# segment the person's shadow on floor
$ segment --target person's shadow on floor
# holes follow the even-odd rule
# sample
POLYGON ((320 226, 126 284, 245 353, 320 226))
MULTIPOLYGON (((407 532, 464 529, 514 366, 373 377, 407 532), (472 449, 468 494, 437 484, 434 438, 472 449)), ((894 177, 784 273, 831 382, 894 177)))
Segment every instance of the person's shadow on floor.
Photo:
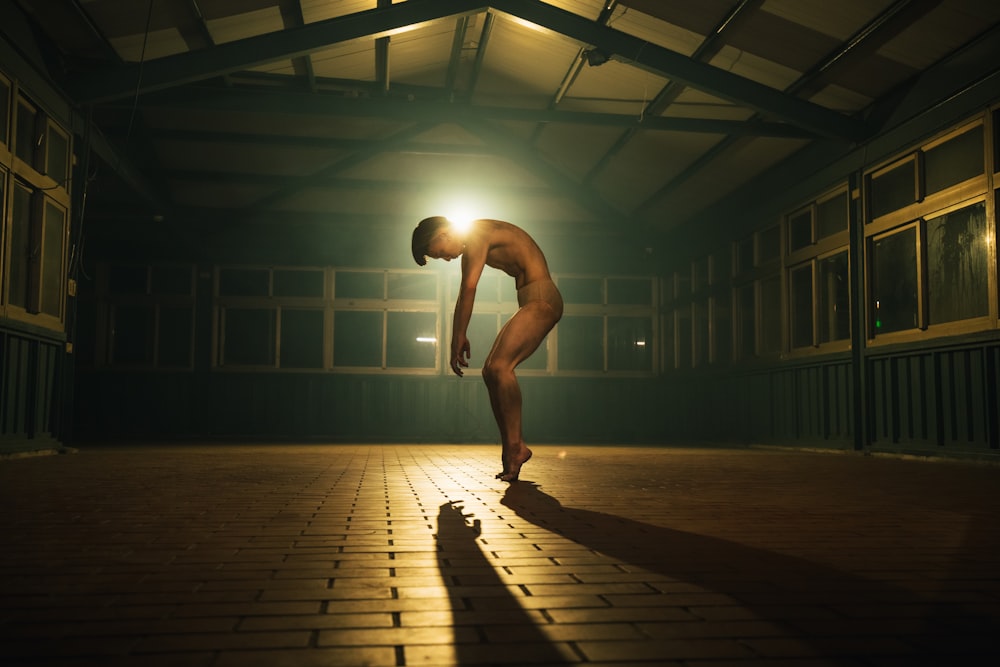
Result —
MULTIPOLYGON (((978 607, 962 597, 934 599, 886 582, 869 579, 814 562, 718 538, 658 526, 607 513, 565 506, 528 480, 510 484, 501 502, 523 519, 606 556, 631 571, 642 570, 663 575, 666 591, 672 583, 727 596, 753 618, 780 624, 784 640, 793 640, 817 658, 865 658, 880 654, 890 659, 904 658, 908 665, 978 664, 967 660, 1000 656, 999 627, 995 604, 978 607)), ((771 637, 745 638, 745 645, 776 648, 771 637)), ((670 623, 658 625, 666 634, 658 639, 671 639, 670 623)), ((677 621, 677 638, 688 636, 681 624, 692 621, 677 621)))
POLYGON ((524 608, 519 600, 506 590, 509 585, 499 577, 496 562, 488 559, 478 543, 481 533, 480 520, 475 520, 470 524, 471 515, 465 515, 460 500, 440 505, 437 519, 440 574, 449 592, 455 637, 454 656, 456 665, 529 664, 535 666, 566 667, 574 663, 566 660, 558 647, 551 642, 538 625, 539 618, 524 608), (468 641, 468 627, 475 625, 482 634, 478 641, 468 641), (479 590, 490 592, 481 597, 473 597, 464 592, 466 586, 474 586, 479 590), (516 641, 510 641, 510 633, 516 633, 516 641))

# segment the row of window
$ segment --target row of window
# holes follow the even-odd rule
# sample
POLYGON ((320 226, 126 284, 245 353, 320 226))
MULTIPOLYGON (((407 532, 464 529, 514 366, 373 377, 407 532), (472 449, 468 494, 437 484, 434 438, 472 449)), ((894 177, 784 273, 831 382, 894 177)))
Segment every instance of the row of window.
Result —
MULTIPOLYGON (((284 369, 365 372, 438 373, 446 370, 452 308, 458 276, 424 270, 353 270, 326 268, 219 267, 202 278, 212 280, 211 362, 214 367, 230 369, 284 369)), ((198 338, 195 319, 198 277, 194 266, 101 266, 97 268, 94 294, 88 297, 78 328, 78 360, 81 364, 125 368, 191 369, 198 338)), ((563 319, 539 350, 520 366, 522 371, 540 373, 653 373, 656 367, 655 321, 656 281, 649 277, 557 276, 567 306, 563 319)), ((489 270, 482 276, 477 292, 475 310, 468 328, 473 368, 481 364, 501 327, 518 308, 512 279, 489 270)))
POLYGON ((0 74, 0 218, 2 234, 0 309, 3 315, 55 330, 63 330, 69 224, 68 219, 71 158, 69 134, 17 87, 16 83, 0 74))
POLYGON ((995 212, 996 194, 993 189, 1000 152, 1000 109, 960 125, 866 172, 853 192, 845 182, 786 215, 783 219, 678 269, 665 281, 663 318, 663 365, 665 369, 695 367, 749 359, 845 350, 852 344, 852 312, 861 312, 866 346, 997 328, 996 256, 992 249, 996 235, 995 212), (859 260, 864 283, 864 308, 853 309, 849 267, 859 260), (849 251, 851 221, 863 227, 864 251, 859 259, 849 251))

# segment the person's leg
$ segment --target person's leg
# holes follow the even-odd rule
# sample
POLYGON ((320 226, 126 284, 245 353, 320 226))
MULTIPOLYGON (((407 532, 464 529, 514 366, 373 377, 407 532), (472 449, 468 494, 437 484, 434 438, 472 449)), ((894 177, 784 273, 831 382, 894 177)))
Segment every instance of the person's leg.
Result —
POLYGON ((503 471, 497 477, 505 481, 513 481, 517 479, 522 465, 531 457, 531 451, 524 445, 521 426, 522 400, 519 385, 514 371, 517 365, 533 353, 558 320, 558 315, 548 303, 535 301, 526 304, 512 316, 499 333, 483 365, 483 376, 487 386, 494 415, 501 435, 503 471))

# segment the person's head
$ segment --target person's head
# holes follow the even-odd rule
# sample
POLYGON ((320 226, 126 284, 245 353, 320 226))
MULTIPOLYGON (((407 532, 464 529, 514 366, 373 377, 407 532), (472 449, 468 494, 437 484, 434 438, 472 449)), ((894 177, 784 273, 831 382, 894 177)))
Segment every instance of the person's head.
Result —
POLYGON ((421 266, 425 265, 428 257, 433 259, 442 258, 449 260, 461 254, 463 246, 461 239, 452 229, 450 222, 444 216, 433 216, 422 220, 414 230, 411 243, 413 257, 416 263, 421 266))

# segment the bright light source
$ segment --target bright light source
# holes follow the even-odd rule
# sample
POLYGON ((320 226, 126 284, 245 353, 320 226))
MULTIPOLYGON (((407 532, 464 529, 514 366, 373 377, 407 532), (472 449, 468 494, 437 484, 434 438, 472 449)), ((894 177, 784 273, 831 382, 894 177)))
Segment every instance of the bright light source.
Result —
POLYGON ((417 342, 426 343, 436 343, 437 341, 438 340, 434 337, 417 337, 416 340, 417 342))

